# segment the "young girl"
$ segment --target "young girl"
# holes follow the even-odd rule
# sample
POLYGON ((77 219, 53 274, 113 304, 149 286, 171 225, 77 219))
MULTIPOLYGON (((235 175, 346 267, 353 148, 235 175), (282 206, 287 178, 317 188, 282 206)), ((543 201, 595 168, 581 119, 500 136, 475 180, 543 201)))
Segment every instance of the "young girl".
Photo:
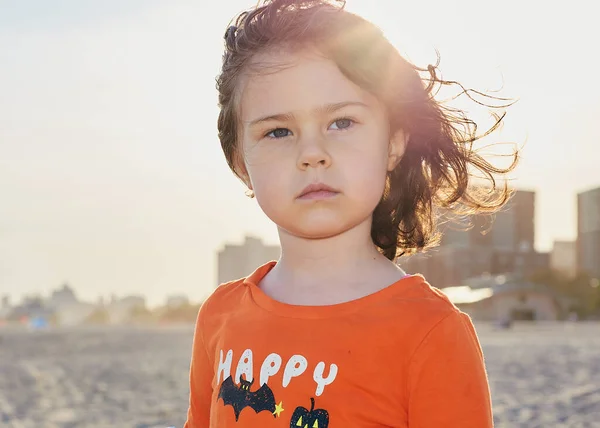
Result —
POLYGON ((405 61, 374 25, 344 10, 342 2, 322 0, 271 0, 241 15, 225 35, 226 49, 218 82, 220 113, 218 121, 219 137, 229 165, 253 194, 264 212, 278 227, 282 252, 279 260, 259 267, 249 277, 221 285, 201 307, 196 325, 190 376, 190 400, 186 428, 283 427, 321 428, 334 427, 484 428, 492 426, 491 401, 482 352, 471 320, 420 275, 407 275, 394 263, 400 255, 424 249, 436 243, 435 214, 438 210, 491 211, 501 206, 509 195, 505 187, 486 199, 474 193, 470 175, 475 169, 489 177, 494 190, 493 174, 504 174, 512 170, 495 168, 470 149, 475 137, 475 123, 434 100, 436 84, 450 84, 438 78, 435 65, 422 70, 405 61))

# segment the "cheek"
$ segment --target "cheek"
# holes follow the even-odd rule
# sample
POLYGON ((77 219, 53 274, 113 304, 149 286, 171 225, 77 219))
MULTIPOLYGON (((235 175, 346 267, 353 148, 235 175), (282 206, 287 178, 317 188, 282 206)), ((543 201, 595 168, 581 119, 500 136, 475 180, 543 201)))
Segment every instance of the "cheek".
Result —
POLYGON ((286 179, 288 177, 285 173, 283 164, 273 163, 265 165, 257 164, 247 163, 247 170, 254 193, 260 205, 266 208, 275 204, 279 201, 286 192, 289 192, 289 184, 286 179))
POLYGON ((260 145, 255 145, 253 146, 245 146, 244 149, 243 156, 245 167, 255 192, 266 185, 270 184, 270 180, 277 176, 280 165, 273 150, 269 150, 265 147, 260 145))
POLYGON ((286 181, 283 171, 270 169, 263 170, 257 169, 254 174, 250 174, 254 194, 257 202, 260 208, 268 218, 276 224, 280 224, 286 215, 286 211, 289 207, 290 186, 288 181, 286 181))
POLYGON ((354 153, 351 159, 346 162, 345 173, 348 181, 352 183, 352 187, 355 191, 357 196, 361 194, 363 198, 370 200, 375 199, 379 201, 384 190, 387 174, 388 157, 386 152, 382 146, 371 147, 361 152, 354 153))
POLYGON ((360 169, 353 177, 354 187, 366 205, 373 206, 379 203, 384 191, 387 173, 384 165, 383 169, 380 165, 376 165, 376 167, 360 169))

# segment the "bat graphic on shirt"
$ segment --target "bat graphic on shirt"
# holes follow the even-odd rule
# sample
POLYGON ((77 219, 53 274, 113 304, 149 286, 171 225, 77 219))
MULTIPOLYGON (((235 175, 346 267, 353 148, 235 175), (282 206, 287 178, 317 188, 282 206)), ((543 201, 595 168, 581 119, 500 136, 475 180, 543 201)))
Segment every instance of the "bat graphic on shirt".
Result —
POLYGON ((217 399, 222 398, 225 406, 230 405, 233 407, 236 420, 237 421, 240 413, 244 408, 249 407, 253 409, 256 413, 263 411, 270 411, 272 414, 275 410, 275 400, 273 392, 265 382, 257 391, 250 391, 253 381, 248 381, 240 378, 240 387, 235 384, 231 376, 225 379, 221 385, 217 399))

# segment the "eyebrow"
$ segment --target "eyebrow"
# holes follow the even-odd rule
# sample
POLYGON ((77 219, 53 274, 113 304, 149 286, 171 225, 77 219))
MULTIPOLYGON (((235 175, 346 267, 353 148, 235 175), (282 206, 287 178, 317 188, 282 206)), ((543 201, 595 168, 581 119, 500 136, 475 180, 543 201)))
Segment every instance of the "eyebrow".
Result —
MULTIPOLYGON (((316 108, 314 112, 321 113, 332 113, 345 107, 350 106, 358 106, 368 108, 367 104, 359 101, 347 101, 343 102, 329 104, 316 108)), ((252 120, 248 122, 250 126, 253 126, 264 122, 273 121, 288 121, 293 119, 294 115, 291 113, 284 113, 280 114, 269 115, 252 120)))

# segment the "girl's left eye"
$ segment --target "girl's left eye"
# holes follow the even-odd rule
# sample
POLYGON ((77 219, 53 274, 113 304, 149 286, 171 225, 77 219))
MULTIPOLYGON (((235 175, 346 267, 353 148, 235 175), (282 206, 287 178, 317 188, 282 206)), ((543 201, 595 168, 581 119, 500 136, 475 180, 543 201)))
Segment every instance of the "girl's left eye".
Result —
POLYGON ((334 121, 330 126, 330 128, 333 127, 333 129, 341 130, 350 128, 355 122, 351 119, 347 118, 342 118, 334 121))

